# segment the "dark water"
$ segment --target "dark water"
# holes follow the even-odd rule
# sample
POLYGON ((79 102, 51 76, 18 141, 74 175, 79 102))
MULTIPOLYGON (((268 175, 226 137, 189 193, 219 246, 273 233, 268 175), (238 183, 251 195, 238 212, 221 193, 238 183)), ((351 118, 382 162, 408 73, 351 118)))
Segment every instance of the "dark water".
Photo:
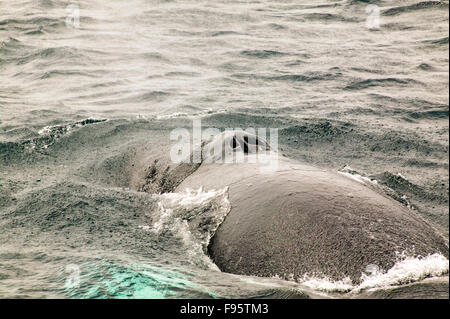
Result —
POLYGON ((448 235, 449 104, 448 91, 448 1, 370 1, 380 9, 379 28, 368 29, 366 21, 373 12, 365 1, 143 1, 1 1, 0 11, 0 297, 156 298, 203 297, 283 297, 364 296, 369 288, 378 287, 377 297, 391 296, 388 286, 442 276, 427 294, 440 297, 439 280, 448 282, 448 260, 438 255, 419 261, 400 257, 396 268, 367 279, 361 287, 314 277, 297 283, 275 278, 257 278, 221 273, 205 253, 208 239, 220 223, 220 218, 200 227, 200 217, 223 216, 229 208, 225 190, 154 194, 138 191, 130 181, 130 162, 142 148, 168 149, 170 131, 177 127, 191 127, 193 118, 201 117, 204 126, 221 128, 278 127, 280 150, 293 159, 335 170, 348 166, 361 175, 376 179, 386 193, 420 213, 448 235), (70 3, 80 9, 80 27, 68 27, 66 20, 70 3))

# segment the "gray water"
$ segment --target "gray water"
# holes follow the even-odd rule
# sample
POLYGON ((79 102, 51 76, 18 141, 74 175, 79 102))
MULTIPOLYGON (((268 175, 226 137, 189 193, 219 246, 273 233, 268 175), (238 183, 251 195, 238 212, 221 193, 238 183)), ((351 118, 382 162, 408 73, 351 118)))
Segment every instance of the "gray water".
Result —
MULTIPOLYGON (((207 257, 205 230, 198 230, 194 217, 187 226, 178 218, 206 208, 214 215, 224 206, 222 194, 211 194, 207 201, 192 207, 172 207, 175 214, 162 221, 160 205, 168 198, 134 189, 127 183, 124 163, 143 145, 158 148, 168 147, 170 130, 177 127, 192 127, 192 118, 200 118, 205 126, 221 128, 272 127, 279 129, 279 149, 287 156, 309 164, 336 170, 349 166, 361 175, 376 179, 390 196, 414 209, 448 235, 449 104, 448 85, 448 1, 251 1, 118 1, 2 0, 0 8, 0 297, 116 298, 121 297, 153 298, 331 296, 346 297, 364 294, 335 282, 330 288, 275 278, 258 278, 221 273, 207 257), (159 221, 162 229, 158 232, 149 230, 159 221), (71 17, 79 9, 79 25, 71 17)), ((432 276, 427 274, 408 279, 413 281, 432 276)), ((211 224, 206 232, 213 232, 217 225, 211 224)))

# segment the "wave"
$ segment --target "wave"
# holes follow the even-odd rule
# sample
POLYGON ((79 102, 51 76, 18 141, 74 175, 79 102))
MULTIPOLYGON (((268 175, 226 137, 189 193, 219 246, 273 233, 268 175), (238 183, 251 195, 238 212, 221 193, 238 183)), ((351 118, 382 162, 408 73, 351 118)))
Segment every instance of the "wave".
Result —
POLYGON ((324 160, 328 164, 336 165, 336 157, 345 162, 347 157, 358 158, 366 158, 366 156, 372 156, 376 153, 382 154, 386 160, 393 160, 397 156, 406 156, 406 158, 417 157, 428 157, 431 153, 436 154, 439 158, 443 158, 447 156, 448 146, 442 143, 429 141, 425 138, 415 133, 410 133, 406 134, 400 131, 376 132, 365 130, 352 123, 343 121, 323 120, 306 120, 301 124, 288 126, 279 124, 284 126, 279 131, 280 144, 282 144, 286 147, 286 151, 303 156, 309 161, 322 164, 324 160), (341 145, 346 145, 351 142, 344 153, 341 145))
POLYGON ((212 37, 226 36, 233 35, 241 35, 243 34, 238 32, 232 31, 213 31, 215 32, 211 32, 210 35, 212 37))
POLYGON ((25 19, 6 19, 0 20, 0 26, 4 25, 8 26, 13 25, 24 25, 45 26, 54 26, 61 25, 59 26, 65 25, 65 18, 53 18, 41 16, 37 16, 39 17, 33 17, 25 19))
POLYGON ((423 111, 408 112, 407 114, 410 118, 417 119, 448 119, 449 117, 449 111, 448 106, 444 106, 446 107, 431 110, 423 111))
POLYGON ((449 36, 438 39, 430 40, 421 41, 424 43, 431 45, 448 46, 449 42, 449 36))
POLYGON ((6 62, 10 60, 12 61, 16 61, 17 60, 16 56, 17 52, 21 52, 23 54, 22 52, 30 48, 31 47, 25 44, 21 41, 16 38, 12 37, 8 37, 7 39, 1 41, 0 44, 0 49, 2 53, 0 57, 0 63, 6 62))
POLYGON ((274 30, 284 30, 288 28, 289 27, 276 23, 268 23, 267 26, 274 30))
POLYGON ((14 62, 19 65, 23 65, 36 60, 42 60, 46 59, 54 63, 58 60, 67 63, 68 59, 81 60, 88 57, 83 54, 78 49, 70 47, 49 47, 51 48, 40 49, 28 54, 18 57, 7 59, 6 61, 10 62, 14 62))
POLYGON ((382 14, 388 16, 399 15, 397 14, 412 12, 420 10, 429 9, 448 9, 449 7, 448 3, 441 1, 423 1, 425 2, 421 2, 414 4, 406 6, 400 6, 391 8, 383 11, 382 14))
POLYGON ((381 74, 384 72, 382 71, 377 69, 373 69, 358 67, 352 67, 351 70, 364 73, 381 74))
MULTIPOLYGON (((380 193, 388 196, 402 204, 411 210, 416 211, 422 216, 426 217, 423 222, 426 223, 425 219, 429 218, 438 225, 448 228, 448 217, 443 216, 439 217, 433 216, 433 211, 439 213, 448 210, 449 199, 448 194, 448 189, 444 183, 434 183, 430 192, 430 187, 416 184, 410 181, 400 173, 394 174, 390 172, 381 173, 368 176, 360 173, 347 166, 341 169, 338 172, 361 183, 380 193)), ((424 160, 419 157, 412 159, 403 160, 404 166, 409 167, 414 166, 423 168, 427 167, 440 168, 448 171, 448 164, 424 160)))
POLYGON ((309 21, 316 21, 325 22, 329 21, 336 22, 359 22, 359 19, 353 18, 349 18, 341 16, 336 14, 326 13, 308 13, 310 14, 305 14, 301 15, 301 17, 309 21))
POLYGON ((442 204, 448 204, 448 195, 439 194, 438 190, 436 188, 433 193, 427 191, 422 187, 411 182, 404 177, 400 174, 393 174, 389 172, 385 172, 374 176, 380 183, 387 186, 399 194, 407 194, 409 198, 422 199, 430 201, 435 201, 442 204))
MULTIPOLYGON (((38 135, 18 142, 0 142, 0 160, 10 163, 15 159, 26 159, 30 152, 34 152, 41 153, 56 142, 60 138, 71 133, 75 129, 88 125, 108 121, 105 119, 99 119, 90 118, 75 122, 69 124, 46 126, 38 131, 38 135)), ((28 135, 35 135, 29 132, 28 132, 28 135)))
POLYGON ((17 39, 13 37, 8 37, 7 39, 3 40, 0 43, 0 48, 1 46, 2 50, 5 50, 12 47, 13 48, 17 47, 17 46, 22 42, 17 39))
MULTIPOLYGON (((90 78, 99 78, 101 77, 100 73, 106 73, 106 71, 101 70, 91 71, 93 70, 85 71, 79 70, 57 69, 53 70, 47 71, 39 75, 37 75, 38 79, 42 79, 41 80, 53 78, 61 76, 63 77, 70 76, 80 76, 90 78)), ((25 73, 20 72, 15 75, 17 76, 22 75, 25 73)))
POLYGON ((327 81, 342 77, 342 73, 336 73, 310 72, 312 73, 301 74, 297 74, 275 75, 277 76, 271 75, 261 75, 245 73, 236 73, 231 75, 231 77, 242 79, 260 80, 269 81, 275 81, 298 82, 304 82, 323 81, 327 81))
POLYGON ((417 68, 418 68, 425 71, 433 71, 434 69, 434 67, 429 64, 425 63, 421 63, 417 68))
POLYGON ((396 78, 382 78, 380 79, 371 79, 355 81, 352 82, 346 86, 345 85, 345 89, 350 90, 360 90, 365 89, 370 87, 381 86, 389 86, 394 85, 407 86, 413 84, 419 84, 423 85, 424 84, 420 82, 413 79, 407 79, 409 78, 404 79, 396 78))
POLYGON ((309 124, 291 126, 283 129, 280 133, 281 136, 298 136, 299 138, 302 136, 311 136, 311 138, 321 138, 333 136, 335 137, 345 135, 350 132, 352 125, 349 123, 332 123, 329 121, 322 121, 318 123, 307 123, 309 124))
MULTIPOLYGON (((414 97, 395 97, 388 95, 376 93, 369 93, 368 95, 372 100, 374 102, 386 104, 388 103, 392 107, 395 105, 400 105, 405 107, 405 109, 413 107, 419 110, 423 110, 444 109, 448 109, 448 104, 444 104, 431 100, 425 100, 420 98, 414 97)), ((399 110, 399 112, 404 112, 404 110, 399 110)))
POLYGON ((60 137, 63 134, 65 134, 69 132, 72 128, 85 126, 86 125, 98 123, 107 121, 105 120, 107 119, 101 119, 90 118, 72 123, 70 123, 65 125, 61 125, 47 126, 41 129, 38 133, 41 135, 47 135, 60 137))
POLYGON ((288 55, 287 54, 279 51, 267 50, 245 50, 240 52, 241 55, 258 58, 263 59, 272 57, 276 57, 288 55))
POLYGON ((333 80, 342 76, 340 74, 332 73, 321 73, 317 72, 317 73, 308 74, 306 75, 300 74, 286 75, 270 77, 267 78, 268 80, 277 81, 300 82, 324 81, 326 81, 333 80))
POLYGON ((414 30, 418 28, 416 26, 408 25, 401 23, 387 23, 382 25, 383 29, 384 29, 392 31, 397 31, 414 30))

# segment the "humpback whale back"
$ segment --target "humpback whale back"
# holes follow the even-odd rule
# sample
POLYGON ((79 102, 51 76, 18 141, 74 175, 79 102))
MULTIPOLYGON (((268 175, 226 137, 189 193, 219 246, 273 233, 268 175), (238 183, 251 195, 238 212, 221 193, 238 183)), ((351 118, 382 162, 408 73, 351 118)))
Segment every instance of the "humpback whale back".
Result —
POLYGON ((229 198, 232 208, 212 239, 209 248, 209 254, 222 271, 239 274, 300 279, 306 275, 328 277, 335 280, 341 280, 347 277, 357 284, 368 265, 375 265, 387 271, 398 261, 400 254, 405 253, 409 256, 425 256, 436 252, 448 257, 448 243, 440 233, 417 214, 392 199, 373 190, 354 180, 336 173, 283 160, 279 170, 271 174, 259 174, 258 165, 248 163, 232 164, 202 164, 197 171, 182 182, 177 189, 204 187, 210 189, 229 186, 229 198))

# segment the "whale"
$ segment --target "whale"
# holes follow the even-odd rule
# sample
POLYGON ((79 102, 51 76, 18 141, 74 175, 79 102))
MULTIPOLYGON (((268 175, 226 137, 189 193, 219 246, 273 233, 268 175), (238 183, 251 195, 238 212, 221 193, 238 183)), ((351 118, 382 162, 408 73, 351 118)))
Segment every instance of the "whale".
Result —
POLYGON ((202 187, 207 190, 227 187, 231 209, 211 239, 208 249, 208 254, 221 271, 237 274, 300 280, 306 276, 318 276, 336 280, 349 279, 356 284, 361 282, 363 275, 371 266, 386 272, 405 255, 418 258, 435 254, 440 254, 448 259, 448 241, 441 231, 418 214, 365 182, 348 175, 303 164, 278 154, 266 140, 249 133, 243 131, 233 133, 225 132, 217 136, 204 147, 204 161, 177 185, 175 192, 202 187), (270 161, 244 161, 228 163, 211 160, 211 153, 218 145, 222 146, 221 153, 241 153, 246 159, 260 154, 272 158, 274 153, 277 162, 275 169, 270 161))
POLYGON ((234 274, 267 277, 276 277, 298 281, 308 276, 323 277, 338 281, 345 279, 357 284, 362 281, 363 274, 374 267, 382 271, 390 270, 404 256, 421 258, 435 254, 441 255, 448 259, 448 240, 441 229, 427 221, 418 213, 390 197, 370 183, 350 175, 302 163, 283 155, 265 139, 245 131, 225 131, 202 143, 202 161, 198 163, 186 162, 175 164, 169 158, 167 148, 150 146, 134 154, 133 173, 128 183, 138 190, 151 193, 180 192, 190 189, 216 190, 226 188, 231 209, 211 238, 206 252, 221 271, 234 274), (229 162, 223 158, 234 159, 229 162))

